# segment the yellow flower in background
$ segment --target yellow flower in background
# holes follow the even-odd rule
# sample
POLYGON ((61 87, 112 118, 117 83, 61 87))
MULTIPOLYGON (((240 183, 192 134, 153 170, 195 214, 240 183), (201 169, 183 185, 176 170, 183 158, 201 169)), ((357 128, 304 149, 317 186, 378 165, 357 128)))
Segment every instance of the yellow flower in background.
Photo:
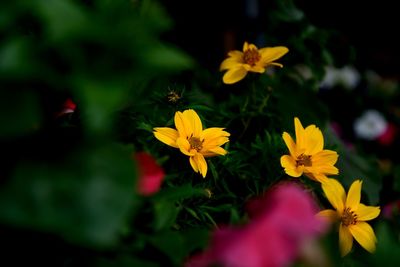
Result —
POLYGON ((339 182, 334 179, 329 179, 326 183, 322 184, 322 188, 327 198, 335 210, 329 209, 319 212, 317 216, 323 217, 333 222, 340 221, 339 232, 339 243, 341 255, 344 256, 350 252, 353 244, 353 238, 365 249, 371 253, 375 252, 377 240, 372 227, 366 222, 375 218, 380 214, 380 207, 368 206, 360 203, 362 182, 363 181, 357 180, 352 183, 347 196, 343 187, 339 182))
POLYGON ((338 154, 334 151, 328 150, 324 150, 324 141, 322 133, 315 125, 309 125, 304 129, 298 117, 294 118, 296 141, 296 143, 287 132, 284 132, 282 136, 285 143, 289 150, 290 155, 283 155, 280 160, 282 166, 287 174, 293 177, 300 177, 303 173, 310 178, 322 183, 328 179, 326 175, 333 175, 338 174, 338 169, 333 165, 337 162, 338 154))
POLYGON ((283 67, 283 65, 274 61, 280 58, 288 52, 288 48, 281 46, 273 47, 269 47, 258 49, 254 44, 250 44, 245 42, 243 46, 243 52, 237 50, 231 51, 228 54, 229 57, 222 62, 220 66, 220 71, 228 70, 223 77, 223 82, 226 84, 232 84, 237 82, 241 80, 246 76, 249 71, 251 72, 264 73, 267 66, 273 65, 283 67))
POLYGON ((220 146, 228 142, 230 134, 223 129, 225 128, 220 128, 212 127, 214 128, 203 129, 202 123, 197 113, 193 109, 189 109, 182 112, 176 112, 174 119, 176 129, 165 127, 156 127, 153 132, 156 138, 162 142, 172 147, 179 148, 181 152, 189 157, 190 164, 195 172, 199 172, 204 178, 207 173, 207 164, 205 158, 214 156, 227 154, 227 151, 220 146))

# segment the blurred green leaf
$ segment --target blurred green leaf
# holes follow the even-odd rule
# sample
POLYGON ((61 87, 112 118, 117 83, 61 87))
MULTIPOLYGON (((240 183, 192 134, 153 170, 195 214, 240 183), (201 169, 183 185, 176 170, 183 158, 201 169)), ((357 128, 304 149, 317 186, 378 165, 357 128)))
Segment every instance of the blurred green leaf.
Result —
POLYGON ((398 192, 400 192, 400 166, 398 165, 397 164, 394 168, 394 174, 393 189, 398 192))
POLYGON ((180 208, 176 206, 176 204, 172 202, 163 200, 165 201, 159 201, 154 204, 154 211, 155 215, 154 226, 155 230, 158 231, 169 228, 174 224, 179 212, 180 212, 180 208))
POLYGON ((0 77, 9 79, 11 75, 11 77, 15 77, 19 78, 24 77, 30 77, 34 71, 34 67, 30 61, 32 57, 30 49, 33 44, 26 38, 19 38, 14 38, 6 41, 0 45, 0 77))
POLYGON ((33 6, 42 17, 45 21, 47 33, 50 39, 59 41, 64 40, 70 38, 76 34, 85 32, 86 28, 85 28, 90 22, 86 16, 84 11, 81 6, 70 0, 39 0, 32 2, 33 6))
POLYGON ((136 258, 130 255, 122 255, 124 256, 120 256, 115 259, 98 259, 95 264, 95 266, 104 267, 112 267, 116 266, 121 267, 130 267, 134 266, 147 267, 157 267, 162 266, 158 264, 158 263, 147 260, 136 258))
POLYGON ((55 233, 68 240, 92 246, 107 246, 114 245, 118 240, 119 232, 128 216, 134 201, 135 169, 129 155, 116 147, 103 147, 93 151, 83 150, 77 151, 69 163, 49 165, 44 162, 35 164, 29 163, 22 164, 17 168, 13 178, 8 185, 2 188, 0 194, 0 220, 9 224, 55 233))
POLYGON ((177 187, 167 188, 166 188, 159 192, 154 198, 157 201, 174 201, 199 196, 205 196, 208 194, 201 188, 196 188, 189 184, 188 184, 177 187))
POLYGON ((77 80, 75 92, 82 101, 83 105, 82 106, 84 113, 83 119, 86 127, 87 126, 90 133, 93 131, 98 132, 106 132, 113 129, 112 128, 113 119, 118 108, 127 95, 127 88, 120 84, 106 81, 82 80, 77 80))
MULTIPOLYGON (((348 189, 355 180, 360 179, 363 181, 362 189, 367 195, 370 205, 377 205, 379 202, 379 196, 382 186, 381 179, 380 175, 378 171, 377 162, 372 159, 368 160, 362 157, 355 153, 355 151, 350 151, 337 137, 329 127, 325 134, 328 143, 330 142, 334 144, 338 147, 337 152, 338 150, 339 157, 337 165, 340 171, 338 180, 341 181, 348 189)), ((362 202, 366 203, 364 199, 362 202)))
POLYGON ((292 0, 282 0, 280 1, 275 1, 278 5, 278 10, 273 14, 278 18, 276 19, 281 20, 287 22, 296 22, 304 18, 304 14, 301 10, 297 8, 292 0))
POLYGON ((162 45, 154 46, 147 48, 140 54, 144 63, 154 68, 158 68, 163 71, 174 71, 186 69, 191 68, 194 64, 193 60, 189 56, 178 49, 171 46, 162 45))
POLYGON ((0 121, 2 122, 2 126, 0 129, 0 137, 7 138, 20 136, 32 133, 40 128, 42 120, 41 114, 41 110, 37 95, 31 91, 21 91, 17 92, 9 88, 6 90, 0 90, 0 121))
POLYGON ((151 237, 150 240, 151 244, 165 254, 171 261, 175 266, 180 266, 187 252, 185 248, 185 244, 182 235, 178 232, 168 231, 160 233, 155 236, 151 237))
POLYGON ((376 227, 376 233, 378 242, 377 245, 377 249, 375 253, 368 258, 368 264, 373 264, 370 266, 397 266, 400 261, 400 245, 397 232, 397 236, 393 234, 393 230, 388 223, 384 222, 380 222, 376 227))
POLYGON ((151 25, 156 29, 162 31, 164 31, 170 28, 171 28, 172 24, 173 24, 172 20, 168 17, 164 9, 157 1, 151 0, 144 0, 142 1, 141 2, 140 11, 141 15, 151 20, 152 21, 151 25))

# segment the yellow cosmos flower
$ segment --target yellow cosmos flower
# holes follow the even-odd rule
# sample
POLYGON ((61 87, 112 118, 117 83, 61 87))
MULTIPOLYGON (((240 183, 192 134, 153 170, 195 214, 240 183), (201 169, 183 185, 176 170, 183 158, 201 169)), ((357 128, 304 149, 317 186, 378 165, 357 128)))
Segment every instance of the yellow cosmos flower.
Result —
POLYGON ((334 179, 329 179, 326 183, 322 184, 322 188, 327 198, 335 210, 331 209, 324 210, 318 213, 318 216, 326 218, 331 221, 340 221, 339 232, 339 244, 342 257, 350 252, 353 244, 353 238, 365 249, 371 253, 375 252, 377 240, 372 227, 366 222, 375 218, 380 214, 380 207, 368 206, 360 203, 362 182, 363 181, 357 180, 353 182, 349 190, 347 197, 344 189, 340 183, 334 179))
POLYGON ((289 51, 287 47, 280 46, 274 47, 269 47, 258 49, 254 44, 250 44, 245 42, 243 46, 243 52, 237 50, 231 51, 228 54, 229 57, 222 62, 220 66, 220 71, 228 70, 223 77, 223 82, 226 84, 232 84, 237 82, 241 80, 246 76, 249 71, 251 72, 264 73, 267 66, 273 65, 283 67, 283 65, 274 61, 280 58, 284 55, 289 51))
POLYGON ((202 123, 197 113, 193 109, 189 109, 182 112, 176 112, 174 119, 176 130, 168 127, 160 127, 154 128, 154 134, 157 139, 166 144, 175 148, 179 148, 182 153, 190 157, 189 160, 192 167, 195 172, 199 172, 204 178, 207 173, 207 164, 205 158, 214 156, 227 154, 227 151, 220 146, 228 142, 230 134, 223 129, 225 128, 218 128, 214 127, 203 130, 202 123))
POLYGON ((304 129, 299 119, 296 117, 294 120, 295 127, 296 143, 288 133, 284 132, 282 136, 289 150, 290 155, 283 155, 280 160, 282 166, 287 174, 293 177, 300 177, 303 173, 310 178, 322 183, 328 179, 326 175, 331 175, 338 174, 338 169, 333 165, 337 162, 338 154, 334 151, 328 150, 324 150, 324 141, 322 133, 315 125, 309 125, 304 129))

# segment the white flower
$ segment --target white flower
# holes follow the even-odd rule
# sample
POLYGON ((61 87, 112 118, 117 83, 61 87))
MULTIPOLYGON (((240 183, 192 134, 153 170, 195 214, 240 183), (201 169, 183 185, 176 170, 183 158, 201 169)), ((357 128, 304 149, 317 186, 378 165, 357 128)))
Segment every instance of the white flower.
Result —
POLYGON ((327 88, 331 88, 337 85, 343 86, 344 87, 348 89, 352 89, 356 87, 360 81, 360 74, 355 68, 351 66, 346 66, 342 68, 338 69, 331 66, 327 66, 326 68, 325 66, 325 75, 320 85, 322 87, 327 88))
POLYGON ((357 137, 368 140, 374 140, 380 136, 387 130, 388 124, 386 120, 383 115, 379 112, 375 110, 366 110, 360 117, 356 119, 353 126, 355 134, 357 137))
POLYGON ((340 81, 343 86, 349 89, 352 89, 356 87, 360 81, 360 75, 358 71, 353 67, 349 66, 346 66, 342 68, 341 71, 340 81))

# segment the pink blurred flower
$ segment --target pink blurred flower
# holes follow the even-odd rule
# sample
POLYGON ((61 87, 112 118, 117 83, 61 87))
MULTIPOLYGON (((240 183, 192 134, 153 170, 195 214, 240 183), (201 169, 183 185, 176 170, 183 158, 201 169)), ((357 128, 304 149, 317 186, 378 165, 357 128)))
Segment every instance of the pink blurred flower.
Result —
POLYGON ((158 192, 160 188, 165 175, 163 170, 157 163, 153 157, 147 153, 143 152, 135 153, 134 158, 136 159, 139 172, 139 174, 137 186, 137 190, 139 194, 145 196, 149 196, 154 194, 158 192))
POLYGON ((382 213, 385 219, 391 219, 396 216, 399 215, 400 207, 400 200, 395 200, 383 206, 382 213))
POLYGON ((210 247, 206 251, 201 254, 196 255, 186 263, 185 267, 201 267, 212 266, 212 264, 219 264, 225 267, 275 267, 286 266, 295 260, 299 253, 300 247, 309 241, 325 231, 327 225, 323 220, 314 217, 318 210, 316 205, 310 195, 305 192, 301 187, 294 184, 285 183, 278 186, 267 193, 267 195, 250 203, 249 207, 252 218, 249 224, 239 227, 226 226, 216 230, 213 234, 210 247))

